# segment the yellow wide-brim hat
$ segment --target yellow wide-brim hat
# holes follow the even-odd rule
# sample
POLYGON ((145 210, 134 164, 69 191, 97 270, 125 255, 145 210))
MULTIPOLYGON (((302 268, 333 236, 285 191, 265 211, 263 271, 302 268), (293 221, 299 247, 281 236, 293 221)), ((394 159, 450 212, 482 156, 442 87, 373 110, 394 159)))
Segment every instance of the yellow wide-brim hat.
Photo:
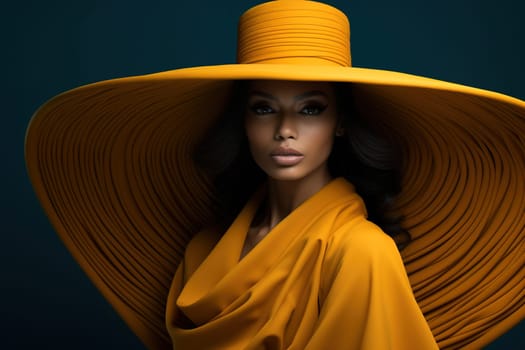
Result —
POLYGON ((250 9, 239 19, 238 64, 195 67, 99 82, 65 92, 45 103, 32 118, 26 137, 26 157, 28 172, 39 200, 64 243, 88 276, 136 334, 149 348, 163 348, 170 343, 164 324, 165 302, 172 277, 189 240, 211 216, 216 200, 211 193, 211 177, 197 169, 192 156, 196 144, 223 110, 229 99, 234 81, 260 79, 343 82, 351 84, 357 110, 367 119, 388 129, 403 151, 403 189, 396 203, 397 210, 406 217, 405 224, 413 239, 402 254, 415 296, 441 348, 478 348, 493 340, 524 318, 525 136, 525 102, 502 94, 432 79, 389 71, 351 67, 349 25, 346 15, 331 6, 313 1, 281 0, 261 4, 250 9))

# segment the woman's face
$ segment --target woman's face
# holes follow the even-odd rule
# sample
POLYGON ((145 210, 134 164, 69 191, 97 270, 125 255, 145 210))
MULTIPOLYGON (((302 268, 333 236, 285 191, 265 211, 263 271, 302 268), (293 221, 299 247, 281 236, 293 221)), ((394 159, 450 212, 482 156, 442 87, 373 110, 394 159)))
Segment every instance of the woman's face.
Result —
POLYGON ((338 122, 335 97, 333 87, 330 83, 316 82, 269 81, 270 80, 252 81, 248 87, 248 100, 245 116, 245 128, 252 156, 260 168, 272 179, 290 181, 303 179, 309 177, 325 179, 330 177, 327 166, 327 160, 331 152, 338 122))

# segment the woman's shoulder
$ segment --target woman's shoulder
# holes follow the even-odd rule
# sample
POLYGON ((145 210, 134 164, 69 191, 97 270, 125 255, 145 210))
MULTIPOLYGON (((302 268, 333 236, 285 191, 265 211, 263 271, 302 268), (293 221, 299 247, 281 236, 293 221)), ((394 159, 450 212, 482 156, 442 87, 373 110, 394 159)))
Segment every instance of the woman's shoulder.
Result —
POLYGON ((406 275, 400 253, 393 239, 373 223, 364 219, 342 226, 333 234, 332 238, 328 243, 326 252, 323 261, 321 277, 320 297, 322 301, 331 289, 335 280, 342 277, 345 282, 353 286, 369 286, 372 281, 397 279, 406 280, 406 275))
POLYGON ((327 250, 327 254, 339 259, 346 259, 350 258, 355 259, 358 257, 365 260, 375 260, 378 258, 382 259, 386 255, 392 255, 399 256, 399 251, 394 240, 377 225, 367 220, 363 217, 362 219, 352 221, 342 226, 332 234, 332 236, 328 243, 327 250))
POLYGON ((220 238, 222 233, 219 227, 209 227, 203 228, 194 235, 189 242, 186 249, 187 251, 191 249, 198 249, 201 247, 206 246, 215 245, 220 238))
POLYGON ((201 230, 193 236, 187 245, 185 250, 184 259, 186 267, 188 270, 192 271, 198 267, 221 238, 222 233, 218 227, 209 227, 201 230))

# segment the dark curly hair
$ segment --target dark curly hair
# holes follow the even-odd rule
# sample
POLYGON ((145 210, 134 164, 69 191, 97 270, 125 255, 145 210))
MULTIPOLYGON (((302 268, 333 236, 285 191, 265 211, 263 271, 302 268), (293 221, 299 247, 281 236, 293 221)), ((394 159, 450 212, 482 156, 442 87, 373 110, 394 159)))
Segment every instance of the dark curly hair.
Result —
MULTIPOLYGON (((401 154, 385 133, 357 114, 352 97, 352 83, 334 83, 338 112, 341 117, 341 125, 345 130, 344 135, 335 138, 332 152, 328 160, 328 167, 332 177, 344 177, 355 186, 357 192, 362 198, 368 211, 368 218, 394 239, 401 250, 410 240, 410 235, 401 225, 402 217, 392 215, 390 211, 395 197, 401 190, 401 178, 400 174, 401 154)), ((233 87, 230 102, 226 109, 209 130, 199 145, 195 154, 196 163, 213 178, 216 194, 219 201, 216 222, 226 226, 233 220, 254 191, 266 178, 266 174, 256 165, 251 156, 244 130, 243 116, 246 109, 248 81, 235 81, 233 87)))

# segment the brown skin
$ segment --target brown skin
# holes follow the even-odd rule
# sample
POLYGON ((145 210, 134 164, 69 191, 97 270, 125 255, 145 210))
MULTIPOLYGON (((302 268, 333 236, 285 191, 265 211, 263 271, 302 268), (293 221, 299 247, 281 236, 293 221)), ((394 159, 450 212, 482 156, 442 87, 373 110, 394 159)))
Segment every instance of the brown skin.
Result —
POLYGON ((247 109, 245 115, 245 130, 253 159, 268 176, 268 205, 261 221, 253 225, 248 233, 242 254, 244 256, 276 225, 292 211, 332 180, 327 164, 336 132, 340 132, 337 127, 338 119, 334 89, 330 83, 313 82, 274 81, 267 80, 250 82, 247 109), (299 154, 295 155, 285 154, 290 152, 299 154))

